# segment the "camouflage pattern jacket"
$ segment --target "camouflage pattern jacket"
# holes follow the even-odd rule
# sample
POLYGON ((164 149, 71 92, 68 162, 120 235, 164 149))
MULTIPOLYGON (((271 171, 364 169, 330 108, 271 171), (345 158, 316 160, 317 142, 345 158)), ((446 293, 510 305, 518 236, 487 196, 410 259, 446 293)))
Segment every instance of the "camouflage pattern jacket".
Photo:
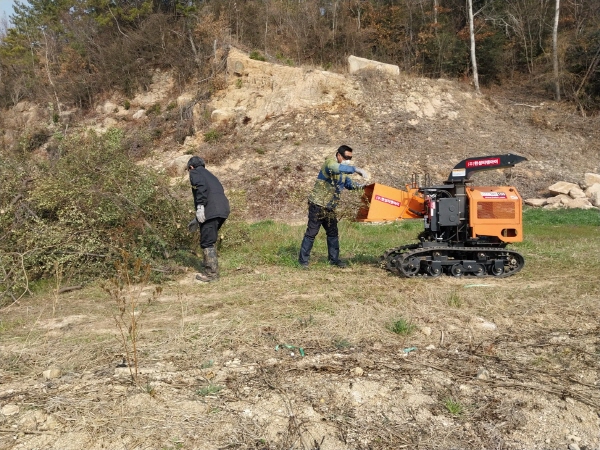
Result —
POLYGON ((335 157, 328 157, 325 161, 318 175, 314 186, 309 198, 309 202, 323 207, 330 210, 334 210, 337 206, 343 189, 351 190, 361 188, 362 186, 352 181, 348 175, 355 172, 355 167, 349 164, 339 164, 335 157))

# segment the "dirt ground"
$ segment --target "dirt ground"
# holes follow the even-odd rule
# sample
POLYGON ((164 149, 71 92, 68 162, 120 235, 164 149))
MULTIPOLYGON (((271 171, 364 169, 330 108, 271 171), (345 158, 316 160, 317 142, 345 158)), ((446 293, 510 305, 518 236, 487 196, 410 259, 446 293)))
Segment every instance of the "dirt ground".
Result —
POLYGON ((219 283, 200 286, 190 281, 191 274, 164 286, 162 294, 154 299, 151 286, 136 287, 127 295, 138 300, 138 382, 133 384, 114 320, 115 304, 96 287, 64 294, 56 298, 30 298, 3 311, 0 380, 0 449, 8 449, 314 449, 600 449, 600 392, 598 388, 598 280, 569 280, 558 275, 539 279, 528 271, 505 280, 469 279, 404 280, 367 265, 354 265, 346 271, 328 268, 299 272, 291 268, 263 267, 228 272, 219 283), (391 319, 410 316, 414 331, 405 335, 394 334, 387 329, 391 319))
MULTIPOLYGON (((133 287, 127 298, 138 299, 138 377, 134 384, 115 321, 116 305, 98 285, 57 295, 27 297, 0 312, 0 449, 30 450, 39 449, 300 449, 304 450, 379 449, 539 449, 600 450, 599 280, 596 270, 567 270, 546 254, 529 254, 527 270, 504 280, 468 279, 404 280, 364 263, 343 271, 325 268, 303 272, 280 266, 245 267, 227 271, 219 283, 198 286, 189 273, 163 286, 156 299, 151 285, 133 287), (415 329, 405 335, 389 332, 389 322, 407 316, 415 329)), ((369 170, 373 181, 398 187, 408 182, 413 171, 443 181, 453 166, 465 157, 517 153, 529 159, 510 171, 481 173, 480 183, 514 184, 525 198, 547 194, 546 187, 559 180, 581 182, 584 172, 600 172, 600 119, 580 116, 572 105, 553 103, 546 93, 506 86, 487 89, 476 98, 467 84, 403 77, 391 81, 369 73, 354 80, 366 99, 360 103, 341 96, 328 105, 269 118, 262 126, 229 126, 220 142, 210 144, 210 150, 229 156, 211 166, 233 197, 244 192, 237 214, 248 220, 271 218, 297 224, 304 220, 306 195, 325 155, 344 142, 354 147, 356 164, 369 170)), ((156 150, 156 161, 167 166, 172 158, 186 153, 166 142, 156 150)), ((573 261, 597 258, 597 250, 580 241, 572 250, 573 261)))

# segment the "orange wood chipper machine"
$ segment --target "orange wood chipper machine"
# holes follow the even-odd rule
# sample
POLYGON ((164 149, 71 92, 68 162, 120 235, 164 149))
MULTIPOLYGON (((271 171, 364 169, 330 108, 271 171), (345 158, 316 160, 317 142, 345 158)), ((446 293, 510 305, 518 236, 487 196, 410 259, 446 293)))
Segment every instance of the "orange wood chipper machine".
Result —
POLYGON ((464 159, 455 166, 444 184, 431 186, 427 176, 424 186, 420 186, 415 175, 404 191, 379 184, 371 184, 364 188, 363 203, 356 220, 364 222, 377 222, 389 220, 423 218, 425 228, 418 236, 419 242, 390 249, 382 257, 382 266, 393 273, 405 277, 424 276, 435 277, 446 274, 458 277, 464 275, 506 277, 517 273, 524 265, 523 255, 506 248, 508 244, 522 241, 522 199, 514 186, 472 186, 470 176, 477 171, 512 167, 527 159, 517 155, 507 154, 464 159))

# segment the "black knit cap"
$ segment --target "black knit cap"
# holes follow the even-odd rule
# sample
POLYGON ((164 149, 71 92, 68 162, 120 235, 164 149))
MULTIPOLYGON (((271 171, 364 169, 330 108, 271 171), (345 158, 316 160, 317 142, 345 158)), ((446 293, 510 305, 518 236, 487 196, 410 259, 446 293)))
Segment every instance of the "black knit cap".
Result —
POLYGON ((192 166, 195 168, 200 166, 205 167, 205 162, 202 158, 197 156, 193 156, 188 162, 187 165, 188 169, 191 165, 192 166))

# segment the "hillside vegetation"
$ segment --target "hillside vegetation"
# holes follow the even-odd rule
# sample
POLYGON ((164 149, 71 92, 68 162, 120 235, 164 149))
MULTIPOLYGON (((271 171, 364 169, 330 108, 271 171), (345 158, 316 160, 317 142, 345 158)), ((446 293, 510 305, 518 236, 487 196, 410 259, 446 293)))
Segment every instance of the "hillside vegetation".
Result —
MULTIPOLYGON (((464 0, 408 0, 389 2, 345 0, 326 4, 315 1, 265 3, 253 0, 233 3, 221 0, 184 2, 170 1, 105 2, 96 0, 62 1, 31 0, 15 3, 10 26, 5 22, 0 30, 0 107, 14 106, 22 99, 49 105, 58 119, 66 107, 92 108, 106 92, 117 90, 129 98, 149 85, 153 69, 172 70, 180 90, 192 79, 208 80, 203 89, 210 93, 221 66, 210 62, 226 45, 237 45, 253 51, 257 58, 275 60, 290 65, 310 65, 339 71, 350 54, 398 65, 404 73, 432 78, 470 78, 471 70, 468 16, 464 0)), ((556 5, 552 0, 474 0, 477 65, 481 83, 488 86, 514 81, 525 86, 546 89, 549 98, 553 98, 555 79, 552 58, 553 51, 552 36, 556 5)), ((600 104, 600 6, 595 0, 562 2, 558 19, 556 55, 561 96, 574 102, 583 111, 597 110, 600 104)))

